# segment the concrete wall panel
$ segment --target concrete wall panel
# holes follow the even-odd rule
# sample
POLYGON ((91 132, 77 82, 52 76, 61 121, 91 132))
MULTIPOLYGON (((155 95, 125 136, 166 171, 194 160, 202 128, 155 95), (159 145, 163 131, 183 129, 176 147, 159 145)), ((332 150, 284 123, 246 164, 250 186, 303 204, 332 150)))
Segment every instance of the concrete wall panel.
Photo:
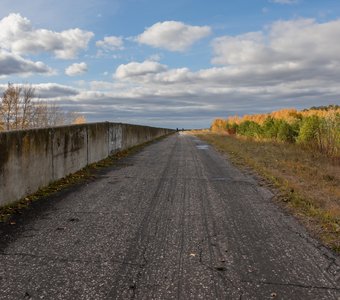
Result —
POLYGON ((109 153, 111 154, 119 151, 122 150, 123 145, 122 142, 122 124, 117 124, 111 123, 109 126, 109 153))
POLYGON ((152 140, 166 134, 173 132, 173 130, 143 126, 106 122, 100 123, 67 126, 29 130, 0 132, 0 206, 12 203, 32 193, 54 181, 77 171, 89 164, 102 160, 111 154, 152 140))
POLYGON ((77 171, 85 167, 88 163, 88 157, 87 128, 81 125, 76 126, 71 126, 59 127, 56 129, 52 129, 53 133, 52 147, 53 163, 53 180, 57 180, 77 171))
POLYGON ((109 155, 108 137, 109 123, 96 123, 87 125, 88 137, 88 164, 96 162, 105 158, 109 155))
POLYGON ((49 184, 52 180, 52 159, 51 142, 52 138, 50 129, 42 129, 38 130, 16 131, 0 133, 0 205, 5 205, 10 203, 34 192, 40 188, 49 184))

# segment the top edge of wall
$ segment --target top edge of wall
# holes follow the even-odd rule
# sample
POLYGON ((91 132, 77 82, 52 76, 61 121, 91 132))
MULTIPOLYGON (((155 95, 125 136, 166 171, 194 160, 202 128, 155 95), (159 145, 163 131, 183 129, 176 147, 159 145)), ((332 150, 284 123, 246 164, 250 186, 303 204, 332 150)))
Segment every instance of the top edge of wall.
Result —
POLYGON ((20 129, 6 130, 4 130, 0 131, 0 134, 5 133, 12 132, 31 131, 36 131, 50 129, 50 130, 62 128, 75 127, 81 127, 89 125, 109 124, 116 125, 121 125, 134 126, 147 128, 164 129, 168 130, 175 131, 175 129, 160 127, 149 126, 145 125, 131 124, 127 123, 113 122, 106 121, 104 122, 92 122, 80 124, 58 125, 60 126, 39 127, 35 128, 20 129))

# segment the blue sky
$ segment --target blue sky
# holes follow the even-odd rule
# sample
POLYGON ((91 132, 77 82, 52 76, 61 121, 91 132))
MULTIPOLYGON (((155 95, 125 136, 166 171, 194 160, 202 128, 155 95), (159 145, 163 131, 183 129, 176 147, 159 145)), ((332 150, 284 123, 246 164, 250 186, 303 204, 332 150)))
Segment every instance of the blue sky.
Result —
POLYGON ((195 128, 208 127, 215 117, 226 117, 233 114, 243 114, 269 111, 286 107, 306 108, 315 105, 340 104, 340 17, 340 2, 336 0, 272 0, 232 1, 174 0, 170 1, 152 0, 78 0, 70 1, 32 0, 0 0, 0 89, 5 89, 7 82, 33 84, 40 99, 55 102, 66 110, 73 110, 85 115, 88 121, 108 121, 144 124, 158 126, 195 128))

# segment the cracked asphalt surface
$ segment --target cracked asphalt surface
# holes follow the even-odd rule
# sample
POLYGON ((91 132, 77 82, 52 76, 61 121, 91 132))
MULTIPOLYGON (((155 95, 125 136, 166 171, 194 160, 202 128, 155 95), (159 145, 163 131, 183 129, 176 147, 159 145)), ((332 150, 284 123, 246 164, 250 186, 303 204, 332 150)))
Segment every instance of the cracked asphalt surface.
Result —
POLYGON ((222 155, 193 136, 182 134, 175 134, 145 148, 139 153, 120 161, 118 165, 98 174, 95 180, 72 188, 36 205, 17 220, 17 225, 0 225, 0 299, 340 299, 340 265, 338 257, 309 236, 301 226, 274 203, 272 192, 258 183, 254 177, 233 167, 222 155))

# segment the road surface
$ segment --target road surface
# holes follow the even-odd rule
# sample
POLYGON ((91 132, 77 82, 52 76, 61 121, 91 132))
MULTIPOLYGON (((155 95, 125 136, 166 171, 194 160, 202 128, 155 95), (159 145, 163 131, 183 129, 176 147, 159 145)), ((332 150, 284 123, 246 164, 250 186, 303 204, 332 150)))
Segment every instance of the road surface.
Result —
POLYGON ((96 179, 38 203, 18 220, 16 225, 0 226, 0 299, 336 299, 340 299, 340 277, 339 258, 313 240, 297 222, 274 204, 272 193, 264 187, 260 186, 252 176, 238 170, 212 148, 196 138, 186 134, 175 134, 145 148, 139 153, 120 161, 118 165, 98 174, 96 179))

